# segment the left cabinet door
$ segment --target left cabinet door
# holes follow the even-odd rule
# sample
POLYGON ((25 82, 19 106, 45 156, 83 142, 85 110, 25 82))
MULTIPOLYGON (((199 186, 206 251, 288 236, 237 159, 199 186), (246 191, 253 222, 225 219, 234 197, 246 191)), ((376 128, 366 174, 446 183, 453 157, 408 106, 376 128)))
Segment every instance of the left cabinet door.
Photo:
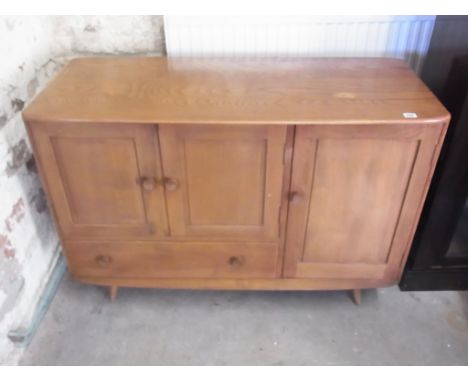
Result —
POLYGON ((29 123, 28 128, 53 210, 64 238, 99 238, 140 239, 166 236, 166 214, 164 202, 164 192, 158 182, 161 176, 156 126, 152 125, 132 124, 47 123, 29 123))

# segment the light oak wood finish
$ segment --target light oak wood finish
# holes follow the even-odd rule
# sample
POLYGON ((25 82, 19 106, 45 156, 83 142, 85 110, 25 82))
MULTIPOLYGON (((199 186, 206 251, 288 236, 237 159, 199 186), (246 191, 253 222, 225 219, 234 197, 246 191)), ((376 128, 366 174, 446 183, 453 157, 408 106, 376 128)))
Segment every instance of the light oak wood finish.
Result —
POLYGON ((65 250, 69 257, 68 262, 72 274, 79 276, 106 277, 134 277, 177 278, 272 278, 276 277, 276 269, 278 250, 276 243, 255 242, 251 243, 227 242, 142 242, 136 241, 122 242, 118 241, 104 242, 78 241, 65 241, 65 250))
POLYGON ((346 291, 363 288, 375 288, 386 287, 394 284, 394 281, 378 279, 302 279, 280 278, 272 279, 260 278, 225 278, 221 279, 211 278, 149 278, 139 277, 135 278, 127 277, 123 278, 115 277, 97 277, 74 275, 75 279, 83 283, 107 286, 114 283, 122 287, 185 289, 230 290, 267 290, 288 291, 341 290, 346 291))
POLYGON ((145 189, 144 181, 150 179, 161 179, 162 175, 158 156, 157 133, 154 125, 122 124, 34 123, 33 139, 42 167, 46 169, 44 175, 51 201, 55 207, 60 226, 65 236, 78 237, 106 237, 119 239, 141 237, 153 238, 168 235, 163 186, 145 189))
POLYGON ((418 200, 423 199, 433 166, 432 160, 436 143, 444 130, 442 126, 375 125, 371 126, 298 126, 296 130, 291 191, 295 196, 290 204, 286 254, 285 276, 290 277, 323 277, 394 278, 399 269, 402 255, 412 235, 411 224, 417 217, 419 210, 418 200))
POLYGON ((176 187, 166 188, 166 197, 172 236, 200 236, 248 239, 276 240, 279 236, 279 210, 281 203, 281 192, 283 177, 283 161, 286 133, 286 126, 238 125, 163 125, 159 126, 159 133, 164 173, 168 182, 177 183, 176 187))
POLYGON ((398 281, 405 262, 449 120, 448 112, 402 61, 391 59, 200 60, 127 57, 78 59, 71 62, 23 112, 47 195, 72 273, 79 281, 107 286, 112 300, 121 286, 175 288, 297 290, 334 289, 353 290, 356 303, 361 289, 391 285, 398 281), (403 119, 404 111, 418 114, 416 119, 403 119))
POLYGON ((71 61, 41 94, 29 106, 23 114, 28 121, 67 121, 153 123, 194 123, 329 124, 350 123, 354 124, 397 123, 408 123, 402 112, 416 112, 418 120, 409 120, 409 123, 439 122, 448 118, 448 112, 403 60, 386 58, 357 58, 213 59, 202 59, 151 57, 101 57, 97 58, 81 58, 71 61))

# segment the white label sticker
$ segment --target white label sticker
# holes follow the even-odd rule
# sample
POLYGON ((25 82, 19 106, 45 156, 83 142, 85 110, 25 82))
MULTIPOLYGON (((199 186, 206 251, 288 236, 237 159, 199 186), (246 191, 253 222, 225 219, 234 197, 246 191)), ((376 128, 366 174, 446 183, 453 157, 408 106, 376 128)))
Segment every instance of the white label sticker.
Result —
POLYGON ((416 113, 412 112, 404 112, 403 114, 404 118, 411 119, 416 118, 418 117, 416 113))

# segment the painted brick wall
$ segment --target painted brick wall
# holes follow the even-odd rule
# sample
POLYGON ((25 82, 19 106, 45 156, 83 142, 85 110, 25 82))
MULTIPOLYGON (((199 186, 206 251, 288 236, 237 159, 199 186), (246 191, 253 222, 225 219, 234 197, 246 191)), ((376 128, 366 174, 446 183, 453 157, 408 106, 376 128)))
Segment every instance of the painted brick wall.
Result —
POLYGON ((0 364, 16 364, 23 350, 14 346, 7 336, 9 330, 28 324, 42 290, 60 253, 59 241, 51 219, 26 132, 20 114, 25 105, 37 94, 69 59, 77 56, 109 54, 165 54, 162 16, 49 16, 37 17, 15 16, 11 17, 0 17, 0 111, 0 312, 0 364))

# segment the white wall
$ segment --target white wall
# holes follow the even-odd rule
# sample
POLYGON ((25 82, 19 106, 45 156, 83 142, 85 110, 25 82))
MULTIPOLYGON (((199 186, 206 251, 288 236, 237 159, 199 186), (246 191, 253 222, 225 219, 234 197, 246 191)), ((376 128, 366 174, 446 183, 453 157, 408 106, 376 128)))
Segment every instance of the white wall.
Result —
POLYGON ((113 17, 103 16, 70 16, 16 17, 0 17, 0 106, 0 320, 0 364, 16 364, 23 349, 15 347, 6 336, 9 331, 28 324, 40 295, 59 254, 59 241, 48 211, 40 181, 38 177, 26 131, 21 118, 21 110, 72 56, 102 54, 164 54, 164 38, 162 30, 162 16, 113 17))
POLYGON ((315 57, 350 57, 396 57, 405 59, 416 71, 420 70, 431 37, 435 16, 223 16, 219 17, 197 16, 165 16, 165 28, 167 51, 168 55, 177 56, 260 56, 288 57, 292 56, 315 57))

